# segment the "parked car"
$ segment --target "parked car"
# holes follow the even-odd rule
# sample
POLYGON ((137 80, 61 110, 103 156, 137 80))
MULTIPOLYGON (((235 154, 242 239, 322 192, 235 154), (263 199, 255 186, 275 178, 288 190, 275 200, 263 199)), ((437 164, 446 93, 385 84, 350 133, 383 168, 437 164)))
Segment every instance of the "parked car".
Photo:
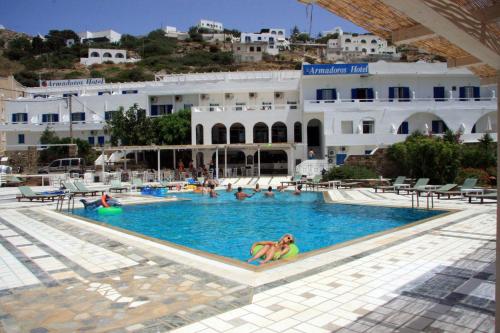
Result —
POLYGON ((83 174, 86 166, 84 158, 65 158, 63 159, 59 159, 55 160, 48 165, 41 168, 38 171, 39 174, 58 173, 66 173, 71 172, 83 174))

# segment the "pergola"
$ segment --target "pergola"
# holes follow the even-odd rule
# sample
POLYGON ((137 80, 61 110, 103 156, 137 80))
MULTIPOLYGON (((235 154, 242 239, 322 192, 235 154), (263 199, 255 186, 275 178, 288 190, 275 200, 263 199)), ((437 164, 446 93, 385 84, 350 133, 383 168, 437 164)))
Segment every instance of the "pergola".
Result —
MULTIPOLYGON (((219 179, 219 151, 224 151, 224 170, 227 170, 227 154, 228 150, 237 149, 253 149, 257 150, 258 157, 257 160, 257 174, 260 178, 261 169, 260 156, 260 151, 271 150, 282 150, 289 151, 290 153, 289 161, 294 161, 293 155, 295 146, 294 144, 284 143, 264 143, 262 144, 223 144, 201 145, 161 145, 139 146, 118 146, 97 148, 103 155, 107 152, 124 152, 129 153, 143 151, 157 151, 158 156, 157 161, 157 180, 161 182, 161 164, 160 155, 162 150, 173 151, 173 169, 177 168, 175 164, 176 163, 175 152, 179 150, 192 150, 196 151, 203 150, 215 150, 215 162, 216 172, 215 177, 219 179)), ((103 175, 104 180, 105 159, 102 159, 103 175)))
MULTIPOLYGON (((337 15, 351 21, 357 25, 398 45, 409 44, 442 56, 446 58, 449 67, 466 67, 480 77, 482 84, 497 84, 497 95, 500 89, 500 1, 496 0, 297 0, 305 4, 315 3, 337 15)), ((496 293, 496 313, 500 315, 500 289, 497 284, 496 293)), ((500 234, 500 206, 497 202, 497 235, 500 234)), ((500 99, 497 97, 497 116, 500 120, 500 99)), ((496 270, 496 277, 500 276, 500 266, 497 261, 496 270)), ((496 320, 496 332, 500 332, 500 321, 496 320)), ((500 248, 497 240, 496 255, 498 259, 500 252, 500 248)), ((497 155, 500 156, 500 147, 497 143, 497 155)), ((500 123, 497 123, 497 132, 500 132, 500 123)), ((500 174, 500 168, 497 162, 497 174, 500 174)), ((500 186, 497 181, 497 192, 500 186)))

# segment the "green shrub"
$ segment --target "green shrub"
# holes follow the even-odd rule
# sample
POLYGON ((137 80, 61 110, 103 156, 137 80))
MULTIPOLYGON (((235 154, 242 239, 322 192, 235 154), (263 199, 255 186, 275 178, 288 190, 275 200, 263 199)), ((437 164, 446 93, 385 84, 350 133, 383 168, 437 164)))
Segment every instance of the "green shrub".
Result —
POLYGON ((324 177, 326 180, 361 179, 370 179, 377 178, 377 174, 375 170, 362 166, 358 166, 342 165, 337 167, 333 167, 326 173, 324 177))
POLYGON ((73 71, 68 73, 63 77, 66 79, 76 79, 84 77, 85 74, 79 71, 73 71))
POLYGON ((463 182, 466 178, 477 178, 478 180, 478 184, 482 186, 489 185, 490 183, 490 175, 484 169, 472 168, 462 168, 464 169, 460 169, 456 178, 455 181, 458 184, 462 184, 463 182))

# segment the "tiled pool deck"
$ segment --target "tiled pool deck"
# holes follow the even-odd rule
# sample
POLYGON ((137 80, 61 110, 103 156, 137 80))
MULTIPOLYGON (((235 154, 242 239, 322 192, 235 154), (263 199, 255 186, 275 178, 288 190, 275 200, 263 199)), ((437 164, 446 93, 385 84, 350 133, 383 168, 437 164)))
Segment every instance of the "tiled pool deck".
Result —
MULTIPOLYGON (((11 332, 205 332, 423 332, 494 332, 495 246, 496 204, 469 204, 464 200, 435 200, 435 208, 457 210, 452 213, 429 221, 335 249, 259 272, 252 271, 196 255, 54 212, 55 205, 14 202, 12 189, 0 189, 0 331, 11 332)), ((327 199, 338 202, 398 206, 411 206, 410 197, 362 190, 335 190, 328 193, 327 199)), ((122 195, 123 202, 139 202, 149 200, 138 196, 122 195)))

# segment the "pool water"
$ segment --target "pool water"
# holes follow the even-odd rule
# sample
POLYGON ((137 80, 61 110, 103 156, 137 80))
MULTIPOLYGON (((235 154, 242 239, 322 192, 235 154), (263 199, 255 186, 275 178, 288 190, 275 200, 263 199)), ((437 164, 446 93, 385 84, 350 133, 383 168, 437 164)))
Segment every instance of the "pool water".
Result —
POLYGON ((80 216, 152 237, 210 253, 238 260, 245 261, 249 258, 249 248, 255 242, 261 240, 277 240, 285 233, 293 234, 301 253, 312 251, 404 225, 443 213, 443 211, 430 211, 413 209, 324 203, 321 193, 306 192, 298 197, 289 192, 275 194, 275 198, 267 198, 261 193, 242 201, 235 200, 233 193, 219 192, 219 198, 210 198, 206 195, 192 193, 176 194, 177 197, 192 200, 125 206, 121 215, 109 216, 100 215, 95 211, 75 210, 75 214, 80 216))

